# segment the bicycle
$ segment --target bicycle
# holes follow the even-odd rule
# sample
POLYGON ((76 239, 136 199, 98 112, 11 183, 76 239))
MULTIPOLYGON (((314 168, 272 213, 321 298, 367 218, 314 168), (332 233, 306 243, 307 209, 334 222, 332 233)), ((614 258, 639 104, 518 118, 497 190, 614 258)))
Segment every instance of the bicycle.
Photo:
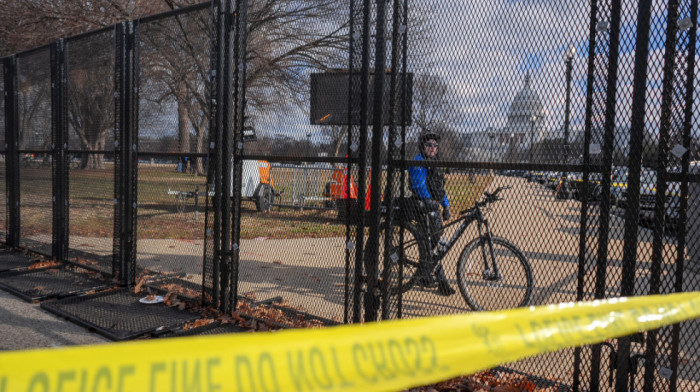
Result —
POLYGON ((427 213, 424 203, 416 199, 406 199, 395 209, 400 223, 387 227, 385 223, 382 228, 384 234, 389 233, 392 237, 391 244, 400 244, 399 238, 403 226, 403 248, 397 245, 389 249, 387 262, 390 266, 389 277, 389 294, 394 295, 406 292, 416 285, 430 288, 424 282, 433 280, 432 275, 438 264, 455 245, 473 222, 477 222, 478 237, 469 242, 463 249, 457 263, 456 277, 461 294, 469 306, 475 310, 496 310, 530 305, 534 284, 532 269, 527 259, 516 245, 504 238, 492 236, 488 221, 483 214, 482 209, 499 200, 498 193, 511 187, 500 187, 492 193, 485 192, 483 200, 477 202, 471 207, 460 212, 459 217, 434 233, 430 233, 427 213), (455 233, 445 241, 442 237, 445 229, 460 224, 455 233), (435 249, 430 249, 431 239, 435 234, 441 238, 435 249), (395 277, 401 277, 400 282, 390 282, 395 277))

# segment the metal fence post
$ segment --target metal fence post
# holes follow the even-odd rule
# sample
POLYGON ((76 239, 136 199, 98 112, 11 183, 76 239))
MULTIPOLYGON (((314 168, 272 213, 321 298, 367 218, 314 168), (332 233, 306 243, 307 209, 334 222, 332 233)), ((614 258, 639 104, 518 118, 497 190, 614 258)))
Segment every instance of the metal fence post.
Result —
MULTIPOLYGON (((621 0, 613 0, 610 6, 611 10, 609 35, 608 68, 606 83, 607 90, 605 100, 605 112, 603 146, 603 162, 601 183, 602 191, 600 210, 597 257, 596 264, 595 299, 605 298, 608 255, 608 248, 610 212, 610 186, 611 182, 610 173, 612 166, 612 158, 614 142, 614 134, 616 122, 617 82, 618 78, 621 16, 622 10, 621 0)), ((602 345, 594 345, 592 348, 591 391, 598 391, 600 387, 601 359, 602 345)))
MULTIPOLYGON (((350 313, 350 299, 351 301, 350 284, 352 251, 350 245, 352 242, 352 227, 351 222, 348 218, 350 207, 349 191, 351 186, 352 160, 353 151, 351 147, 353 141, 352 134, 352 124, 353 110, 355 103, 353 99, 354 87, 353 81, 355 72, 354 66, 356 43, 356 0, 350 0, 349 7, 349 40, 348 45, 349 49, 348 70, 348 97, 347 104, 348 122, 346 138, 347 142, 345 169, 344 189, 346 189, 346 195, 344 203, 336 201, 338 210, 344 208, 346 213, 344 216, 345 230, 345 276, 344 283, 345 287, 344 294, 344 317, 343 322, 346 324, 353 320, 359 312, 354 311, 352 316, 350 313)), ((355 275, 352 287, 353 309, 357 308, 359 289, 358 277, 355 275)))
POLYGON ((247 48, 248 12, 248 0, 236 0, 235 16, 234 53, 234 63, 236 67, 233 73, 233 98, 230 102, 234 127, 232 131, 234 147, 230 153, 224 154, 224 159, 230 163, 232 156, 234 163, 234 181, 230 185, 234 195, 234 201, 232 215, 232 224, 225 228, 232 231, 232 251, 230 280, 231 284, 229 300, 230 309, 235 309, 238 301, 238 285, 240 254, 240 234, 241 214, 242 180, 243 131, 245 124, 246 94, 247 48))
MULTIPOLYGON (((400 317, 400 307, 392 305, 391 280, 403 278, 400 270, 398 276, 389 276, 393 273, 388 262, 394 239, 389 233, 393 225, 393 212, 397 172, 401 166, 401 160, 396 158, 400 141, 397 132, 397 114, 403 115, 403 112, 398 113, 397 106, 399 87, 399 70, 402 58, 401 54, 402 34, 399 26, 403 23, 401 16, 401 4, 400 0, 394 0, 392 20, 390 93, 389 100, 389 114, 388 163, 385 199, 387 213, 385 220, 384 254, 380 255, 382 259, 382 280, 388 283, 382 286, 381 297, 382 308, 381 313, 382 319, 389 319, 393 317, 400 317)), ((401 293, 397 296, 399 304, 401 301, 401 293)))
POLYGON ((114 119, 115 123, 114 128, 115 132, 114 153, 114 225, 112 267, 112 276, 117 277, 121 284, 123 278, 122 269, 124 255, 122 241, 123 237, 122 230, 124 224, 123 219, 124 206, 123 193, 124 188, 122 172, 123 158, 123 138, 125 114, 124 101, 124 82, 126 62, 125 47, 126 21, 115 25, 114 34, 115 38, 114 47, 115 68, 114 73, 115 77, 114 84, 114 106, 115 114, 114 119))
MULTIPOLYGON (((2 146, 5 156, 5 174, 4 172, 6 185, 8 180, 8 165, 7 152, 9 144, 7 134, 9 133, 7 130, 8 119, 7 106, 9 101, 7 87, 7 80, 6 76, 9 71, 8 65, 10 58, 0 58, 0 67, 2 67, 3 77, 2 83, 3 89, 3 96, 0 98, 3 103, 3 113, 2 113, 4 125, 3 133, 5 133, 4 138, 4 146, 2 146)), ((5 196, 5 222, 2 222, 6 227, 5 238, 0 238, 0 241, 6 243, 9 236, 9 215, 10 211, 9 198, 9 192, 6 187, 5 196)))
POLYGON ((66 44, 63 38, 51 44, 51 98, 52 114, 51 118, 52 138, 53 215, 52 255, 55 260, 65 260, 68 248, 68 215, 69 211, 68 204, 68 170, 65 152, 67 148, 67 124, 66 85, 67 80, 66 69, 66 44))
POLYGON ((230 280, 232 263, 231 212, 231 197, 235 198, 232 203, 236 203, 236 198, 239 192, 232 192, 231 173, 233 169, 235 183, 237 179, 236 172, 232 165, 231 132, 230 124, 233 119, 232 95, 237 87, 234 81, 235 75, 234 64, 236 60, 233 45, 235 45, 232 37, 235 20, 234 9, 236 2, 232 0, 224 0, 221 9, 223 21, 222 32, 222 49, 221 53, 223 63, 222 68, 222 78, 223 87, 220 93, 220 113, 222 120, 219 136, 221 156, 221 174, 222 180, 221 193, 221 225, 219 229, 221 238, 220 284, 220 310, 227 313, 231 310, 228 298, 231 288, 230 280))
POLYGON ((220 6, 219 1, 212 1, 210 11, 210 39, 209 76, 210 90, 208 101, 210 111, 208 120, 209 124, 209 140, 207 162, 207 177, 204 196, 206 208, 204 225, 205 231, 205 244, 203 264, 202 285, 203 294, 202 298, 204 303, 216 305, 218 296, 217 284, 218 280, 218 235, 217 231, 218 211, 214 206, 217 200, 216 195, 219 189, 215 185, 218 172, 217 136, 218 132, 218 93, 220 89, 219 82, 219 46, 220 36, 219 32, 220 6))
POLYGON ((377 0, 377 10, 375 40, 374 93, 373 100, 372 157, 370 187, 371 191, 370 198, 369 231, 367 246, 368 257, 364 261, 367 278, 367 289, 365 293, 365 321, 377 321, 377 316, 379 301, 377 294, 378 283, 379 249, 379 228, 381 219, 380 206, 382 190, 381 183, 383 163, 382 156, 384 117, 383 119, 384 109, 384 85, 386 62, 386 39, 385 34, 386 6, 386 0, 377 0))
MULTIPOLYGON (((657 177, 654 219, 655 224, 652 248, 652 261, 650 273, 650 289, 648 294, 660 294, 661 271, 663 259, 663 253, 666 224, 665 225, 666 197, 668 186, 667 172, 670 149, 670 142, 669 138, 674 109, 673 104, 673 97, 675 84, 677 30, 678 10, 679 4, 678 0, 669 0, 663 73, 661 113, 659 135, 659 143, 657 155, 657 177)), ((657 362, 658 330, 652 330, 647 333, 644 380, 644 392, 653 392, 654 378, 657 362)))
POLYGON ((136 45, 138 26, 137 22, 123 22, 117 26, 116 33, 115 83, 117 101, 114 105, 118 108, 115 118, 115 128, 117 135, 115 153, 115 240, 119 242, 114 246, 119 249, 114 256, 113 270, 118 279, 120 285, 133 285, 135 281, 136 234, 136 219, 137 155, 138 93, 138 45, 136 45))
POLYGON ((225 90, 224 81, 224 65, 226 61, 224 56, 225 24, 225 13, 223 0, 216 0, 214 6, 216 33, 213 52, 216 53, 213 66, 214 74, 212 86, 211 114, 212 118, 211 123, 210 166, 211 177, 209 188, 214 191, 212 203, 213 215, 213 223, 211 235, 213 244, 212 255, 212 300, 215 307, 219 308, 221 304, 221 261, 222 257, 221 238, 221 215, 224 198, 223 187, 222 158, 221 152, 222 146, 222 135, 224 123, 223 118, 223 90, 225 90))
MULTIPOLYGON (((687 150, 681 161, 680 206, 679 205, 678 236, 674 289, 677 293, 683 291, 684 273, 686 269, 700 273, 700 246, 689 246, 686 259, 686 244, 700 244, 700 230, 693 230, 690 224, 700 221, 700 183, 698 183, 698 166, 694 166, 692 172, 695 178, 689 187, 689 179, 691 172, 689 167, 692 139, 691 135, 696 71, 696 51, 698 27, 696 22, 692 24, 688 31, 686 55, 687 60, 684 103, 682 144, 687 150), (691 237, 689 242, 687 237, 689 233, 691 237)), ((677 391, 681 333, 681 324, 677 324, 672 327, 671 348, 671 390, 677 391)), ((690 20, 697 21, 698 17, 698 0, 690 0, 690 20)))
POLYGON ((369 113, 370 53, 370 28, 371 6, 370 0, 363 0, 362 50, 360 100, 360 115, 358 167, 358 198, 356 215, 357 221, 357 229, 355 243, 355 289, 354 296, 353 321, 359 323, 362 319, 362 309, 361 304, 363 287, 364 243, 365 209, 364 202, 366 195, 367 151, 367 131, 369 124, 369 113))
POLYGON ((19 246, 20 238, 20 225, 19 190, 19 165, 18 142, 19 123, 18 118, 18 102, 17 57, 14 55, 5 60, 4 66, 5 108, 6 156, 6 173, 7 205, 9 222, 6 240, 8 246, 13 247, 19 246))
MULTIPOLYGON (((621 290, 620 295, 625 296, 634 295, 634 291, 639 225, 639 202, 641 183, 640 179, 642 164, 642 158, 643 140, 645 124, 648 58, 652 0, 640 0, 638 7, 634 72, 632 97, 630 141, 630 153, 628 165, 628 189, 625 222, 623 260, 621 290)), ((630 387, 628 377, 630 366, 630 357, 631 341, 629 337, 618 339, 618 351, 616 367, 616 382, 615 387, 618 392, 628 391, 630 387)))
MULTIPOLYGON (((589 180, 590 153, 589 148, 591 140, 591 135, 593 123, 593 108, 594 102, 593 98, 594 90, 595 72, 596 66, 595 62, 596 42, 596 32, 598 4, 597 0, 591 0, 591 13, 589 25, 589 36, 587 82, 583 155, 583 169, 582 178, 585 185, 589 180)), ((583 300, 584 294, 584 282, 586 274, 586 256, 588 228, 588 187, 584 186, 581 198, 579 243, 579 247, 577 279, 577 289, 576 300, 583 300)), ((576 347, 574 355, 574 370, 572 387, 573 391, 580 391, 581 385, 582 348, 576 347)))

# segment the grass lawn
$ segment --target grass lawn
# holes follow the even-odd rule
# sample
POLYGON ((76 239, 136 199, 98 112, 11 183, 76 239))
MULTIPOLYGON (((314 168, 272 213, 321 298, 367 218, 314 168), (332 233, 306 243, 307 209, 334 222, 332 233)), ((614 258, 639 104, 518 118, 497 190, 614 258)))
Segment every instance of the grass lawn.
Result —
MULTIPOLYGON (((195 240, 203 238, 205 218, 206 201, 204 195, 206 191, 205 177, 176 172, 174 164, 141 164, 138 173, 138 215, 137 228, 138 238, 195 240), (169 190, 194 191, 197 186, 200 192, 198 208, 194 208, 194 199, 187 199, 185 210, 179 213, 175 196, 167 194, 169 190)), ((114 203, 114 178, 112 165, 108 163, 100 170, 71 170, 70 175, 70 235, 90 237, 111 237, 113 233, 114 203)), ((329 237, 345 235, 345 223, 337 220, 337 212, 333 210, 319 210, 278 207, 267 213, 257 212, 253 201, 243 200, 242 207, 241 234, 244 239, 260 237, 279 238, 329 237)), ((39 233, 50 234, 51 228, 52 185, 50 168, 26 168, 21 171, 21 217, 23 236, 39 233)), ((472 205, 492 180, 489 176, 470 176, 460 173, 448 174, 446 188, 451 200, 453 214, 472 205)), ((291 188, 291 177, 279 172, 275 178, 276 188, 291 188)), ((325 184, 325 179, 313 180, 325 184)))

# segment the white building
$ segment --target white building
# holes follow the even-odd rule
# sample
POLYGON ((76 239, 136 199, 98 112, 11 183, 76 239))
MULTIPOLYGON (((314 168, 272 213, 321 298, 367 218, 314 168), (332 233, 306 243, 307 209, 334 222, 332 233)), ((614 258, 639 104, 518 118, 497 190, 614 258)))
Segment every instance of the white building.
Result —
POLYGON ((527 156, 531 146, 543 138, 544 109, 540 98, 531 86, 531 78, 529 72, 525 76, 522 89, 516 95, 510 105, 507 117, 507 124, 502 128, 491 128, 481 132, 477 132, 472 135, 473 145, 482 149, 486 158, 493 157, 493 161, 499 162, 514 158, 514 154, 518 155, 522 161, 528 161, 527 156))

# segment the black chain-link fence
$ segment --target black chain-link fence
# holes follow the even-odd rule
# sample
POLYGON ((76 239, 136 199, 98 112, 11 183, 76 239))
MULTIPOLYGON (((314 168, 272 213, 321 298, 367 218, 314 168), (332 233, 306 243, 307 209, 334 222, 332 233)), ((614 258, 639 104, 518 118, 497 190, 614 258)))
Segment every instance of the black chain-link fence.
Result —
POLYGON ((348 2, 318 1, 311 7, 299 4, 288 9, 269 7, 260 2, 250 2, 248 13, 248 58, 245 82, 246 117, 245 122, 249 135, 244 135, 241 148, 233 148, 241 156, 240 167, 241 172, 240 231, 238 270, 238 291, 240 295, 260 301, 277 297, 290 307, 337 322, 344 322, 347 289, 346 256, 346 223, 338 218, 336 204, 330 195, 334 173, 342 171, 345 163, 347 128, 341 125, 318 126, 309 106, 313 93, 313 77, 320 70, 347 68, 348 2))
POLYGON ((139 52, 137 68, 139 72, 137 164, 138 169, 137 196, 136 280, 156 278, 158 287, 200 297, 203 278, 203 268, 205 213, 207 189, 206 182, 210 133, 210 48, 212 25, 209 3, 186 10, 142 20, 138 26, 137 47, 139 52))
MULTIPOLYGON (((145 286, 199 299, 227 312, 239 309, 239 301, 276 303, 300 320, 329 324, 415 317, 616 297, 698 290, 698 152, 697 1, 496 2, 471 4, 455 1, 238 1, 211 2, 64 40, 59 44, 4 59, 2 121, 0 151, 3 223, 8 242, 61 259, 59 243, 67 241, 65 260, 103 272, 131 290, 145 286), (61 234, 60 217, 67 205, 70 220, 65 234, 61 234), (63 71, 66 77, 64 94, 56 91, 63 71)), ((549 380, 574 390, 698 391, 698 322, 689 322, 652 332, 502 365, 547 386, 549 380)))
POLYGON ((115 118, 114 101, 115 71, 114 28, 67 40, 66 45, 67 79, 67 155, 69 198, 69 236, 68 259, 92 267, 102 272, 113 274, 114 213, 115 137, 115 118))
POLYGON ((5 82, 5 60, 0 65, 0 97, 3 97, 0 100, 0 239, 5 242, 7 233, 8 223, 7 185, 6 176, 6 158, 7 150, 5 130, 6 129, 5 118, 5 101, 4 97, 6 93, 5 82))
POLYGON ((51 72, 50 49, 45 47, 17 56, 17 83, 18 141, 20 187, 19 191, 20 227, 20 245, 43 254, 52 256, 52 232, 53 216, 52 169, 53 161, 51 109, 51 72))

